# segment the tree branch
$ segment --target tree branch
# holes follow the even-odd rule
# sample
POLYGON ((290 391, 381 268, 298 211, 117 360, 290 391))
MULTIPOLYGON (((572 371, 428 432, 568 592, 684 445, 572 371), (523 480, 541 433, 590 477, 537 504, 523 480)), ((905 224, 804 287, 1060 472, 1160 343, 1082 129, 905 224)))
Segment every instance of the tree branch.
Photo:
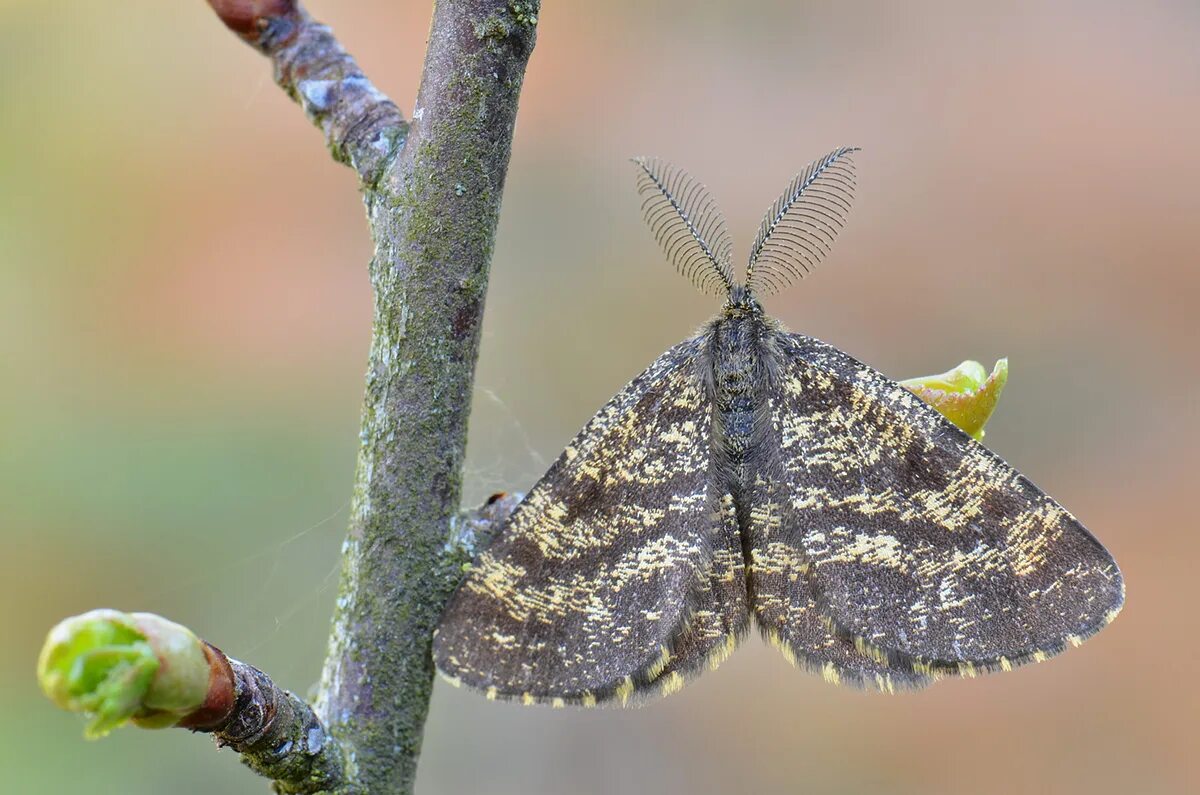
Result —
POLYGON ((398 107, 371 83, 360 70, 356 61, 342 47, 327 26, 315 22, 295 0, 207 0, 222 21, 245 40, 273 60, 275 80, 291 97, 300 103, 309 119, 323 131, 328 148, 335 159, 353 167, 365 185, 372 185, 387 164, 403 145, 408 128, 398 107))
POLYGON ((293 694, 276 685, 258 669, 230 658, 183 626, 154 614, 100 609, 62 620, 48 635, 38 660, 38 683, 49 698, 63 708, 90 716, 86 736, 97 738, 128 722, 144 728, 180 727, 214 734, 219 746, 232 746, 250 768, 274 779, 277 793, 310 793, 339 790, 343 782, 344 754, 329 738, 313 710, 293 694))
POLYGON ((436 5, 426 62, 412 127, 401 154, 365 196, 376 246, 370 270, 375 297, 375 314, 354 499, 340 591, 317 706, 333 733, 347 741, 357 762, 356 776, 373 792, 411 792, 432 685, 431 638, 441 612, 461 574, 461 562, 451 542, 451 521, 458 509, 467 423, 489 267, 523 72, 535 41, 536 6, 493 0, 441 0, 436 5))
MULTIPOLYGON (((343 570, 318 697, 312 708, 253 667, 231 659, 184 628, 157 617, 101 611, 78 618, 81 633, 53 630, 39 663, 39 680, 55 703, 92 715, 89 732, 97 736, 127 721, 146 726, 176 725, 214 733, 219 743, 236 749, 251 768, 274 780, 277 793, 411 794, 433 682, 431 642, 439 618, 468 561, 498 531, 521 498, 499 493, 479 509, 459 514, 460 486, 472 386, 489 268, 524 70, 535 42, 538 0, 438 0, 411 130, 393 103, 375 89, 326 27, 313 21, 294 0, 207 0, 225 24, 273 60, 277 81, 323 131, 332 154, 359 173, 375 247, 369 271, 375 302, 352 514, 343 553, 343 570), (165 636, 188 642, 155 646, 165 636)), ((1000 387, 987 391, 953 373, 921 380, 932 397, 982 425, 1000 387), (956 392, 983 394, 970 407, 956 392)))
POLYGON ((242 761, 261 775, 273 779, 276 793, 318 793, 338 790, 343 784, 343 752, 330 737, 312 709, 301 699, 277 685, 264 673, 250 665, 228 657, 219 649, 206 643, 205 652, 212 666, 209 693, 204 705, 177 725, 197 731, 212 732, 219 747, 230 747, 242 755, 242 761))
POLYGON ((410 793, 432 686, 431 637, 442 609, 462 574, 463 552, 453 540, 465 525, 456 522, 472 384, 490 262, 523 74, 535 41, 538 0, 440 0, 436 3, 424 71, 411 130, 392 103, 372 86, 327 28, 314 22, 293 0, 208 0, 225 24, 274 61, 276 79, 324 132, 333 157, 354 167, 361 179, 376 250, 369 269, 376 300, 352 516, 344 550, 342 579, 316 709, 348 759, 346 791, 410 793))
MULTIPOLYGON (((42 687, 57 704, 92 715, 89 732, 97 736, 129 720, 147 727, 173 725, 214 733, 219 743, 233 747, 281 793, 411 794, 433 680, 431 643, 438 619, 470 560, 502 526, 522 496, 497 494, 479 509, 459 514, 461 469, 488 274, 524 70, 535 42, 539 0, 437 0, 420 91, 411 130, 394 104, 373 87, 326 27, 313 21, 294 0, 207 0, 224 23, 273 60, 276 80, 322 130, 332 154, 359 173, 375 247, 369 270, 375 302, 352 515, 343 552, 342 576, 318 698, 312 708, 253 667, 231 659, 181 626, 155 616, 99 611, 69 620, 52 631, 38 666, 42 687), (79 633, 60 629, 74 620, 79 633), (186 640, 156 645, 164 637, 186 640)), ((914 382, 927 399, 982 427, 1003 384, 984 389, 960 369, 914 382)))

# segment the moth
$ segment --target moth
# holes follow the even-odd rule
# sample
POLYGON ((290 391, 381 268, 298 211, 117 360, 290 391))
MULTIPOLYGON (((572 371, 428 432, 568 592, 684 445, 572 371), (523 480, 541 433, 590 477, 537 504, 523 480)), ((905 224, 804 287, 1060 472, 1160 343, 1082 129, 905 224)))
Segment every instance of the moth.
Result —
POLYGON ((507 700, 589 705, 678 690, 688 676, 724 661, 753 624, 791 661, 831 681, 887 691, 921 687, 947 675, 969 676, 1043 660, 1087 638, 1114 619, 1124 600, 1124 581, 1112 556, 1076 519, 1030 481, 897 383, 824 342, 786 331, 758 302, 809 273, 826 256, 845 221, 855 187, 854 148, 839 148, 805 168, 769 208, 751 247, 744 282, 734 280, 727 226, 706 188, 679 169, 656 159, 635 159, 645 218, 666 255, 697 288, 725 298, 723 309, 694 336, 668 350, 594 416, 518 506, 452 596, 434 639, 434 661, 445 678, 507 700))

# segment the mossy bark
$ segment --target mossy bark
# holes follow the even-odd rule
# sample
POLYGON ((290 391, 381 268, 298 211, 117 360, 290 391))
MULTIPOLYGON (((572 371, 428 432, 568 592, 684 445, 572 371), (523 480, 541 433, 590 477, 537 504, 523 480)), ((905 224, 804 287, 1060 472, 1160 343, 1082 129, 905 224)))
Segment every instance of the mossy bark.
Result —
POLYGON ((452 519, 458 512, 467 423, 490 261, 524 69, 534 43, 537 5, 496 0, 441 0, 436 5, 423 79, 406 141, 395 160, 364 191, 376 250, 369 269, 375 297, 373 338, 369 358, 355 491, 338 600, 316 710, 346 751, 348 776, 358 792, 411 793, 432 686, 431 638, 442 609, 460 575, 461 556, 451 542, 452 519))

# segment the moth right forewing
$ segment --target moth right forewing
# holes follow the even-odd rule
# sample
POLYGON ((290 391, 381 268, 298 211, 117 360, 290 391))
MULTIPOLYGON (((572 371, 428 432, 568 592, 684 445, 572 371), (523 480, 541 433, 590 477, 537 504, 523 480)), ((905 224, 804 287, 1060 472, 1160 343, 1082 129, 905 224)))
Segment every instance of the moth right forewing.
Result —
POLYGON ((1074 517, 1015 470, 901 386, 831 346, 798 334, 780 337, 781 358, 772 409, 774 426, 779 430, 779 467, 771 479, 780 486, 772 537, 796 558, 819 610, 838 634, 854 639, 858 648, 897 667, 922 673, 970 675, 1040 661, 1082 641, 1112 620, 1124 601, 1123 579, 1111 555, 1074 517))
POLYGON ((713 569, 716 547, 722 543, 719 525, 720 487, 710 482, 710 400, 696 369, 701 342, 691 339, 669 350, 598 412, 513 513, 490 546, 480 556, 444 612, 434 647, 436 665, 447 678, 479 689, 494 697, 536 702, 593 704, 608 699, 626 700, 637 690, 650 686, 666 669, 660 658, 675 647, 713 569))

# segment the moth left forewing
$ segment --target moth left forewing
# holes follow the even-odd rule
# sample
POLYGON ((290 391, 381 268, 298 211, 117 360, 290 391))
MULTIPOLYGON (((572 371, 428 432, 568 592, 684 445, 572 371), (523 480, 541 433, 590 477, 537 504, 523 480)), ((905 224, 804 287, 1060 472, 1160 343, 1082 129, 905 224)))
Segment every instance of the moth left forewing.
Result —
POLYGON ((834 630, 889 665, 923 674, 972 674, 1040 660, 1079 643, 1111 621, 1123 603, 1123 577, 1109 553, 1073 516, 993 453, 971 439, 898 384, 834 348, 804 336, 780 334, 771 415, 779 437, 779 500, 769 508, 779 513, 773 542, 796 549, 817 604, 834 630))
POLYGON ((694 368, 699 342, 687 341, 670 350, 601 409, 521 503, 460 585, 444 614, 433 646, 436 665, 449 680, 482 690, 490 697, 538 703, 590 705, 607 701, 625 702, 642 692, 673 692, 698 662, 712 658, 745 619, 744 578, 729 569, 735 563, 724 550, 739 543, 720 506, 728 501, 710 481, 710 405, 694 368))
POLYGON ((647 695, 669 695, 680 689, 688 677, 717 667, 733 652, 749 625, 745 568, 736 512, 732 496, 725 493, 717 507, 717 520, 713 525, 712 554, 696 586, 689 596, 683 619, 677 631, 663 648, 661 656, 633 679, 645 683, 638 691, 647 695))

